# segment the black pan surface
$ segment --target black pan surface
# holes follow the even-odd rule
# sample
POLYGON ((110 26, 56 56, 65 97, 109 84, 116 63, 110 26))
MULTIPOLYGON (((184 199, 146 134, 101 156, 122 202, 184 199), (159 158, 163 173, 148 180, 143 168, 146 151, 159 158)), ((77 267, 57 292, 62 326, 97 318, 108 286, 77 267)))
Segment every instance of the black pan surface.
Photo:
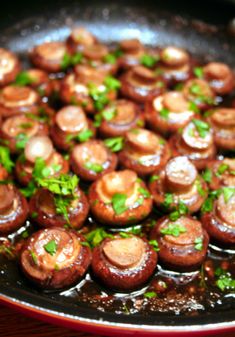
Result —
MULTIPOLYGON (((105 42, 111 42, 120 40, 124 38, 139 37, 145 44, 158 45, 174 44, 186 48, 195 55, 211 60, 219 60, 227 63, 235 68, 235 38, 227 33, 227 24, 235 15, 235 3, 230 2, 204 1, 141 1, 60 1, 49 1, 23 2, 10 1, 2 5, 0 17, 0 45, 19 53, 24 61, 24 55, 31 46, 47 41, 65 39, 71 27, 77 24, 86 27, 100 39, 105 42), (200 20, 207 22, 203 24, 200 20)), ((178 329, 183 331, 186 326, 193 326, 191 330, 215 328, 223 325, 235 328, 235 299, 231 297, 223 301, 223 305, 218 306, 209 312, 204 312, 196 316, 187 316, 152 313, 145 316, 137 314, 128 315, 97 311, 88 303, 79 303, 55 293, 41 293, 25 282, 14 263, 0 259, 0 295, 11 300, 24 302, 26 306, 31 306, 60 315, 67 316, 79 321, 89 321, 101 325, 105 322, 111 325, 119 324, 127 324, 132 329, 160 331, 165 325, 170 330, 178 329)))

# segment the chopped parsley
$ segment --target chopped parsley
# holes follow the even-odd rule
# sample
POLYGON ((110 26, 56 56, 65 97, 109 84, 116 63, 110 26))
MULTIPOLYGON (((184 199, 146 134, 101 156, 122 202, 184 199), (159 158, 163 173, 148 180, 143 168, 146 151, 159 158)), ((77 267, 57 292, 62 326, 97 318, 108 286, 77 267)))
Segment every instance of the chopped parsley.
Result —
POLYGON ((112 200, 112 206, 115 213, 115 214, 119 215, 126 211, 128 208, 126 206, 126 202, 127 196, 125 194, 117 193, 113 195, 112 200))
POLYGON ((221 164, 220 164, 217 170, 216 175, 216 176, 220 177, 223 173, 229 169, 229 165, 228 165, 224 163, 223 163, 221 164))
POLYGON ((43 246, 46 252, 50 254, 52 256, 56 254, 57 249, 57 245, 55 241, 56 240, 52 240, 50 241, 46 244, 43 246))
POLYGON ((8 173, 11 173, 14 166, 14 164, 12 160, 11 160, 9 148, 2 146, 0 146, 0 164, 5 168, 8 173))
POLYGON ((210 128, 209 124, 203 121, 197 119, 193 119, 192 121, 195 126, 198 133, 201 138, 205 138, 207 135, 210 129, 210 128))
POLYGON ((222 192, 221 188, 220 190, 210 191, 208 197, 203 204, 201 208, 201 212, 203 213, 207 213, 212 211, 213 207, 213 206, 215 199, 217 199, 222 192))
POLYGON ((104 81, 105 86, 107 87, 108 91, 116 90, 120 89, 121 85, 120 81, 119 81, 115 78, 112 76, 107 76, 104 81))
POLYGON ((193 70, 195 76, 199 78, 202 78, 204 74, 203 72, 203 68, 201 67, 195 67, 193 70))
POLYGON ((158 252, 160 250, 159 247, 158 242, 155 240, 150 240, 149 243, 153 248, 154 251, 158 252))
POLYGON ((157 293, 153 291, 149 292, 144 293, 144 297, 149 299, 157 297, 157 293))
POLYGON ((103 170, 103 166, 99 164, 90 162, 86 162, 84 166, 85 166, 85 168, 93 172, 97 173, 101 173, 103 170))
POLYGON ((105 55, 103 59, 103 60, 105 63, 114 64, 117 62, 117 58, 115 54, 111 53, 108 53, 110 54, 105 55))
POLYGON ((61 65, 60 65, 62 70, 66 70, 68 67, 73 66, 77 64, 81 63, 83 57, 82 53, 77 53, 73 55, 71 55, 67 53, 65 53, 62 60, 61 65))
POLYGON ((233 279, 230 273, 221 268, 217 268, 215 272, 215 275, 218 277, 216 281, 216 285, 219 289, 223 291, 228 290, 235 290, 235 279, 233 279))
POLYGON ((105 145, 113 152, 117 152, 121 150, 122 150, 122 149, 124 145, 124 138, 120 136, 121 137, 118 137, 108 138, 104 140, 105 145))
POLYGON ((195 112, 195 113, 199 113, 200 111, 200 110, 196 104, 196 103, 191 101, 189 104, 189 110, 195 112))
POLYGON ((28 143, 29 137, 24 133, 19 133, 16 137, 16 149, 21 150, 22 150, 25 148, 27 141, 28 143))
POLYGON ((14 84, 18 86, 25 86, 30 85, 36 81, 37 80, 32 77, 32 75, 31 77, 27 71, 23 71, 19 73, 16 77, 14 84))
POLYGON ((177 237, 186 232, 186 228, 185 227, 181 225, 176 223, 176 224, 171 223, 166 227, 165 227, 160 230, 161 234, 166 235, 171 235, 175 237, 177 237))
POLYGON ((233 197, 235 194, 235 188, 233 187, 223 187, 222 189, 225 203, 228 203, 231 197, 233 197))
POLYGON ((154 67, 159 60, 159 58, 158 57, 147 54, 144 54, 140 59, 140 63, 144 66, 150 68, 154 67))
POLYGON ((38 261, 36 253, 32 251, 29 252, 33 261, 35 265, 38 265, 38 261))
POLYGON ((87 234, 86 233, 85 237, 87 241, 93 249, 96 246, 106 238, 113 238, 113 235, 108 233, 103 227, 100 227, 93 230, 87 234))
POLYGON ((139 186, 138 191, 144 198, 149 198, 150 196, 150 192, 146 189, 142 187, 140 187, 139 186))
POLYGON ((164 209, 168 210, 173 202, 174 202, 174 198, 172 193, 165 193, 164 197, 164 201, 162 205, 164 209))
POLYGON ((208 183, 211 183, 212 179, 212 171, 208 168, 207 167, 203 173, 202 172, 202 177, 204 180, 205 181, 208 183))
POLYGON ((101 112, 103 118, 107 121, 109 121, 113 119, 117 114, 117 110, 113 107, 108 109, 107 109, 103 111, 102 110, 102 114, 101 112))
POLYGON ((204 195, 205 197, 206 191, 203 189, 201 181, 199 180, 201 179, 197 179, 196 182, 197 192, 198 190, 199 195, 203 197, 204 195))
POLYGON ((169 109, 168 109, 164 107, 160 110, 160 112, 159 113, 162 118, 167 120, 169 117, 169 113, 170 113, 169 109))
POLYGON ((199 251, 201 251, 203 248, 203 238, 201 237, 199 237, 195 239, 194 244, 194 248, 199 251))
POLYGON ((152 175, 149 180, 150 184, 151 183, 160 179, 160 176, 158 175, 152 175))
POLYGON ((175 221, 179 219, 180 217, 181 216, 182 216, 188 213, 188 207, 183 203, 185 202, 180 201, 178 205, 176 210, 175 210, 169 214, 169 217, 171 221, 175 221))

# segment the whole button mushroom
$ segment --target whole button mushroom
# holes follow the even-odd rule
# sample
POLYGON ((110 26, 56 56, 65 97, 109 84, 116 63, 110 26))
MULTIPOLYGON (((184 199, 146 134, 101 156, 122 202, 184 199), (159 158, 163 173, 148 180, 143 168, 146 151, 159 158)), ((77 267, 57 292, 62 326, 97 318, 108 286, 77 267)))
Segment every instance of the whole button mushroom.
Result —
POLYGON ((123 74, 120 79, 121 83, 121 92, 123 96, 132 100, 138 103, 144 103, 149 97, 153 96, 157 96, 161 94, 165 91, 165 84, 161 77, 152 70, 140 65, 135 67, 134 67, 123 74))
POLYGON ((100 222, 110 226, 123 226, 139 222, 151 212, 152 206, 152 199, 143 181, 139 180, 136 173, 130 170, 125 170, 121 171, 115 171, 104 175, 93 183, 90 188, 88 197, 92 212, 95 218, 97 218, 100 222))
POLYGON ((57 112, 55 116, 50 130, 50 134, 54 143, 56 147, 62 150, 69 150, 73 146, 80 140, 82 142, 87 140, 95 135, 95 129, 92 124, 91 120, 87 118, 82 108, 77 106, 68 105, 62 108, 57 112))
POLYGON ((157 264, 157 254, 146 240, 133 235, 126 238, 122 238, 118 236, 106 239, 98 246, 93 250, 92 269, 95 276, 99 280, 106 286, 109 288, 120 291, 128 291, 133 290, 145 284, 146 281, 152 276, 157 264))
POLYGON ((193 218, 188 216, 184 216, 173 222, 167 217, 160 218, 152 230, 150 236, 151 240, 157 240, 159 247, 159 261, 165 266, 170 269, 176 270, 181 272, 194 270, 200 267, 206 257, 209 240, 208 234, 206 232, 203 228, 201 223, 193 218))
POLYGON ((27 278, 39 287, 45 289, 54 289, 52 290, 62 289, 76 284, 85 274, 91 262, 91 252, 89 247, 83 245, 85 239, 75 231, 54 227, 56 228, 41 230, 33 234, 26 242, 22 249, 20 257, 20 265, 23 272, 27 278))
POLYGON ((69 51, 73 54, 77 53, 78 52, 82 52, 86 46, 91 46, 97 43, 97 40, 95 36, 83 27, 74 27, 71 32, 69 36, 66 41, 66 44, 69 51))
POLYGON ((14 81, 17 75, 20 71, 21 67, 20 63, 16 55, 6 49, 0 48, 0 85, 1 87, 9 84, 10 83, 14 81))
POLYGON ((235 241, 235 187, 223 187, 218 198, 214 202, 211 208, 206 210, 202 216, 201 220, 205 229, 206 229, 212 240, 213 240, 220 245, 231 246, 229 247, 234 247, 235 241))
POLYGON ((74 147, 71 153, 70 162, 72 170, 80 177, 84 180, 89 181, 93 181, 99 179, 103 175, 107 173, 115 170, 117 165, 117 156, 110 151, 105 145, 102 141, 96 140, 90 140, 74 147))
POLYGON ((203 179, 199 175, 195 166, 190 162, 186 156, 179 156, 169 160, 164 169, 155 171, 151 179, 150 177, 149 189, 153 196, 154 201, 157 207, 161 207, 166 211, 172 211, 176 207, 183 203, 189 213, 193 213, 199 210, 207 196, 207 185, 203 179))
POLYGON ((125 138, 125 144, 123 150, 119 154, 119 159, 122 166, 126 168, 131 169, 136 172, 141 176, 152 174, 155 170, 159 169, 164 166, 170 157, 170 150, 167 143, 163 138, 148 130, 144 129, 137 128, 127 132, 125 138))
POLYGON ((216 153, 216 148, 214 143, 213 134, 212 130, 209 124, 204 121, 198 119, 194 119, 189 123, 177 134, 172 136, 169 141, 169 144, 172 150, 173 156, 177 156, 182 155, 187 156, 197 169, 201 170, 206 168, 209 160, 214 160, 216 153))
POLYGON ((227 65, 223 63, 217 62, 211 62, 204 66, 203 69, 203 77, 208 81, 210 86, 215 93, 221 95, 229 94, 234 88, 235 80, 233 72, 231 68, 227 65))
POLYGON ((174 91, 170 91, 160 96, 155 96, 150 100, 146 102, 145 108, 146 118, 151 129, 164 135, 175 133, 181 128, 185 126, 195 115, 195 113, 190 104, 190 101, 185 98, 181 92, 174 91))
POLYGON ((226 158, 226 157, 221 160, 214 160, 209 162, 207 166, 207 171, 205 171, 205 175, 207 172, 207 181, 211 190, 217 190, 224 186, 231 187, 235 186, 235 158, 226 158))
POLYGON ((67 173, 69 170, 69 166, 67 161, 63 157, 60 153, 56 152, 53 146, 52 142, 49 137, 45 136, 35 136, 30 138, 25 147, 24 152, 25 159, 23 162, 20 158, 17 160, 15 170, 18 181, 23 185, 27 185, 32 179, 33 171, 38 159, 45 164, 45 168, 49 169, 47 177, 58 176, 58 175, 67 173))
POLYGON ((11 233, 15 231, 23 225, 26 220, 28 213, 28 205, 26 200, 20 192, 16 187, 10 184, 0 184, 0 234, 4 235, 11 233))
POLYGON ((39 96, 36 91, 29 87, 23 86, 10 86, 10 85, 3 88, 0 93, 0 114, 5 118, 10 117, 14 115, 25 113, 37 113, 37 105, 39 102, 39 96))

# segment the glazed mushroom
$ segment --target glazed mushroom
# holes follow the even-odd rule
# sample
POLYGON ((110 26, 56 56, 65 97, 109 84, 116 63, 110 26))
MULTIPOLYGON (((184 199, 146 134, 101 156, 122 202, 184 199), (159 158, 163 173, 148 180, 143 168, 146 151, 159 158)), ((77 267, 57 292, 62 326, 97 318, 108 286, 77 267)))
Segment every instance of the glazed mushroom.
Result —
POLYGON ((107 79, 106 74, 90 66, 84 65, 79 65, 75 68, 75 72, 68 75, 62 80, 60 90, 60 96, 64 103, 69 104, 73 104, 80 105, 89 113, 94 113, 98 108, 100 109, 98 101, 100 96, 102 96, 103 101, 105 100, 104 105, 115 99, 117 94, 115 90, 109 90, 105 83, 107 79))
POLYGON ((235 186, 235 159, 233 158, 224 158, 221 160, 215 160, 208 163, 207 168, 207 172, 206 170, 207 176, 206 181, 207 181, 211 190, 217 190, 225 186, 229 187, 235 186))
POLYGON ((21 252, 20 259, 20 265, 23 272, 28 279, 41 288, 46 289, 62 289, 76 284, 85 274, 91 262, 91 252, 89 247, 83 245, 85 239, 80 235, 74 231, 55 227, 55 228, 41 230, 33 234, 26 242, 21 252))
POLYGON ((130 170, 122 170, 124 171, 112 172, 104 175, 92 184, 89 190, 89 201, 92 213, 96 219, 100 222, 110 226, 123 226, 133 224, 138 222, 145 218, 152 211, 152 199, 143 181, 139 180, 136 173, 130 170))
POLYGON ((39 96, 36 91, 31 88, 24 86, 16 86, 10 85, 3 88, 0 93, 0 114, 5 118, 15 115, 23 113, 37 113, 37 105, 39 102, 39 96))
POLYGON ((208 234, 203 228, 200 222, 189 216, 183 216, 175 221, 172 221, 167 217, 160 218, 152 230, 150 236, 151 240, 157 240, 159 248, 159 252, 158 254, 160 263, 172 270, 176 270, 182 272, 187 272, 192 271, 200 267, 206 257, 209 240, 208 234))
POLYGON ((92 270, 97 279, 110 289, 121 291, 128 291, 133 290, 145 284, 148 279, 153 275, 157 262, 157 254, 146 240, 133 235, 132 236, 125 238, 118 236, 106 239, 98 246, 93 251, 92 265, 92 270))
POLYGON ((98 71, 104 72, 106 74, 114 74, 117 72, 118 68, 118 64, 116 59, 112 59, 112 62, 109 62, 109 59, 110 55, 109 50, 105 45, 96 43, 97 44, 88 45, 83 48, 83 63, 86 64, 90 65, 98 71))
POLYGON ((170 138, 169 143, 173 156, 181 156, 179 155, 187 156, 190 161, 195 165, 198 170, 204 169, 208 166, 208 161, 215 159, 216 152, 216 148, 214 144, 213 134, 209 124, 201 120, 197 119, 193 119, 190 123, 185 126, 182 131, 175 135, 170 138))
POLYGON ((0 86, 4 86, 14 81, 17 75, 20 71, 21 67, 20 63, 16 55, 6 49, 0 48, 0 86))
POLYGON ((139 107, 133 102, 129 100, 123 99, 118 100, 114 101, 107 106, 101 113, 101 120, 99 128, 99 133, 104 137, 112 137, 123 136, 127 132, 132 129, 139 126, 144 126, 144 118, 140 111, 139 107))
POLYGON ((208 81, 211 88, 216 94, 222 95, 229 94, 234 88, 235 80, 233 72, 231 68, 227 65, 223 63, 217 62, 211 62, 204 66, 203 69, 203 77, 208 81))
POLYGON ((67 49, 65 43, 61 42, 56 42, 52 41, 54 42, 47 42, 34 47, 32 51, 30 53, 30 57, 33 64, 40 69, 44 70, 48 72, 58 72, 64 69, 63 68, 62 66, 64 57, 67 53, 67 49))
POLYGON ((191 60, 190 56, 187 51, 181 48, 174 46, 167 46, 160 51, 160 63, 157 69, 162 75, 164 79, 165 79, 169 86, 171 86, 179 82, 184 82, 192 77, 192 69, 191 60))
POLYGON ((156 170, 161 169, 167 162, 171 156, 170 149, 166 141, 161 137, 150 131, 146 129, 137 128, 131 130, 126 133, 125 140, 125 144, 123 150, 119 154, 119 159, 122 166, 126 168, 130 169, 136 172, 141 176, 152 174, 156 170))
POLYGON ((46 189, 42 188, 38 189, 35 194, 31 198, 29 204, 30 215, 33 221, 41 227, 49 228, 52 227, 62 227, 66 226, 70 227, 74 229, 79 229, 83 224, 87 217, 89 211, 89 207, 87 199, 85 195, 80 188, 76 187, 72 195, 64 195, 60 198, 55 194, 46 189), (63 202, 63 207, 62 209, 57 205, 61 203, 61 199, 63 202), (66 213, 64 212, 64 208, 66 209, 66 213))
POLYGON ((45 166, 45 171, 47 168, 46 176, 49 177, 58 176, 62 174, 66 174, 69 170, 69 165, 67 161, 63 157, 60 153, 56 152, 53 146, 52 142, 49 137, 45 136, 35 136, 30 138, 26 144, 24 151, 24 158, 20 157, 16 162, 15 171, 18 181, 23 185, 28 185, 32 178, 33 173, 36 163, 38 159, 42 160, 45 166))
POLYGON ((119 64, 122 69, 126 70, 131 68, 132 67, 139 65, 140 59, 144 54, 145 52, 145 48, 141 42, 137 39, 126 39, 128 40, 124 40, 120 41, 119 45, 119 49, 121 52, 121 56, 119 60, 119 64))
POLYGON ((223 150, 234 150, 235 148, 235 108, 220 108, 213 110, 208 118, 209 123, 210 123, 214 133, 214 140, 217 147, 223 150))
POLYGON ((49 130, 48 129, 48 125, 44 122, 42 122, 32 117, 27 116, 22 114, 23 115, 18 115, 7 118, 3 123, 0 133, 1 138, 3 143, 7 145, 12 153, 17 153, 23 150, 26 143, 31 137, 36 136, 41 136, 48 135, 49 130))
POLYGON ((216 104, 216 99, 214 91, 211 88, 208 82, 202 79, 192 79, 188 81, 187 81, 184 86, 182 92, 186 99, 192 102, 201 110, 206 110, 210 108, 212 106, 216 104))
POLYGON ((40 69, 34 68, 32 68, 27 70, 22 73, 22 81, 26 81, 28 85, 37 91, 40 96, 50 96, 52 93, 54 88, 53 86, 53 82, 51 81, 47 72, 40 69))
POLYGON ((207 185, 203 179, 199 175, 195 166, 190 162, 186 156, 179 156, 169 160, 164 169, 156 170, 152 178, 150 178, 149 189, 153 197, 155 203, 157 207, 161 207, 163 210, 168 212, 179 206, 182 202, 186 206, 189 213, 193 213, 198 211, 207 197, 207 185))
POLYGON ((153 96, 157 96, 161 94, 165 91, 165 84, 161 77, 152 70, 140 65, 134 67, 122 75, 120 79, 121 83, 121 92, 123 96, 132 100, 138 103, 144 103, 149 97, 153 96))
POLYGON ((70 162, 72 170, 80 177, 84 180, 88 181, 92 181, 96 180, 105 174, 111 172, 115 170, 117 165, 117 156, 108 149, 102 141, 96 140, 91 140, 79 145, 76 145, 73 149, 71 153, 70 162))
POLYGON ((235 187, 224 187, 217 200, 214 201, 212 209, 206 211, 202 216, 201 220, 205 229, 213 240, 221 245, 225 245, 234 247, 235 241, 235 187))
POLYGON ((77 27, 73 28, 66 42, 67 47, 71 54, 74 54, 78 52, 82 52, 86 46, 87 47, 92 46, 97 43, 97 40, 95 36, 93 35, 83 27, 77 27))
POLYGON ((8 178, 8 173, 5 167, 0 163, 0 183, 8 178))
POLYGON ((0 234, 3 235, 11 233, 15 231, 22 226, 27 218, 28 212, 28 206, 27 202, 25 198, 16 187, 11 184, 0 184, 0 234))
POLYGON ((170 91, 160 96, 155 96, 150 100, 146 102, 145 109, 146 117, 149 125, 151 129, 164 135, 165 135, 177 132, 180 128, 184 127, 195 115, 195 113, 191 106, 190 102, 184 96, 181 92, 174 91, 170 91))
POLYGON ((95 129, 92 124, 92 123, 86 116, 82 108, 77 106, 68 105, 59 110, 56 114, 54 118, 53 123, 50 130, 50 134, 54 143, 56 147, 62 150, 67 150, 76 144, 76 140, 82 142, 87 140, 95 135, 95 129))

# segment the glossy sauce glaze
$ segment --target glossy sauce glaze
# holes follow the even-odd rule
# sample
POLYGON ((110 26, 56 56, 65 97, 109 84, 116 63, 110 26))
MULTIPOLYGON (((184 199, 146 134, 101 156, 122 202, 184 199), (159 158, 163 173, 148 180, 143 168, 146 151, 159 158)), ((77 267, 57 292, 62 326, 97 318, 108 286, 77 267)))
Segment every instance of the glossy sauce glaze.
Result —
POLYGON ((17 282, 34 292, 43 292, 44 296, 75 304, 84 303, 98 310, 126 314, 140 314, 162 313, 194 315, 201 311, 213 311, 215 307, 226 308, 235 290, 235 246, 234 109, 227 104, 232 96, 234 88, 234 75, 228 65, 216 62, 195 66, 198 62, 185 50, 172 46, 161 48, 146 47, 137 39, 121 41, 117 46, 106 46, 83 28, 75 28, 66 41, 45 43, 32 49, 29 56, 34 66, 23 73, 16 55, 1 49, 0 58, 8 61, 0 63, 1 84, 0 107, 0 247, 1 275, 8 285, 17 282), (17 277, 10 280, 10 272, 17 277))

